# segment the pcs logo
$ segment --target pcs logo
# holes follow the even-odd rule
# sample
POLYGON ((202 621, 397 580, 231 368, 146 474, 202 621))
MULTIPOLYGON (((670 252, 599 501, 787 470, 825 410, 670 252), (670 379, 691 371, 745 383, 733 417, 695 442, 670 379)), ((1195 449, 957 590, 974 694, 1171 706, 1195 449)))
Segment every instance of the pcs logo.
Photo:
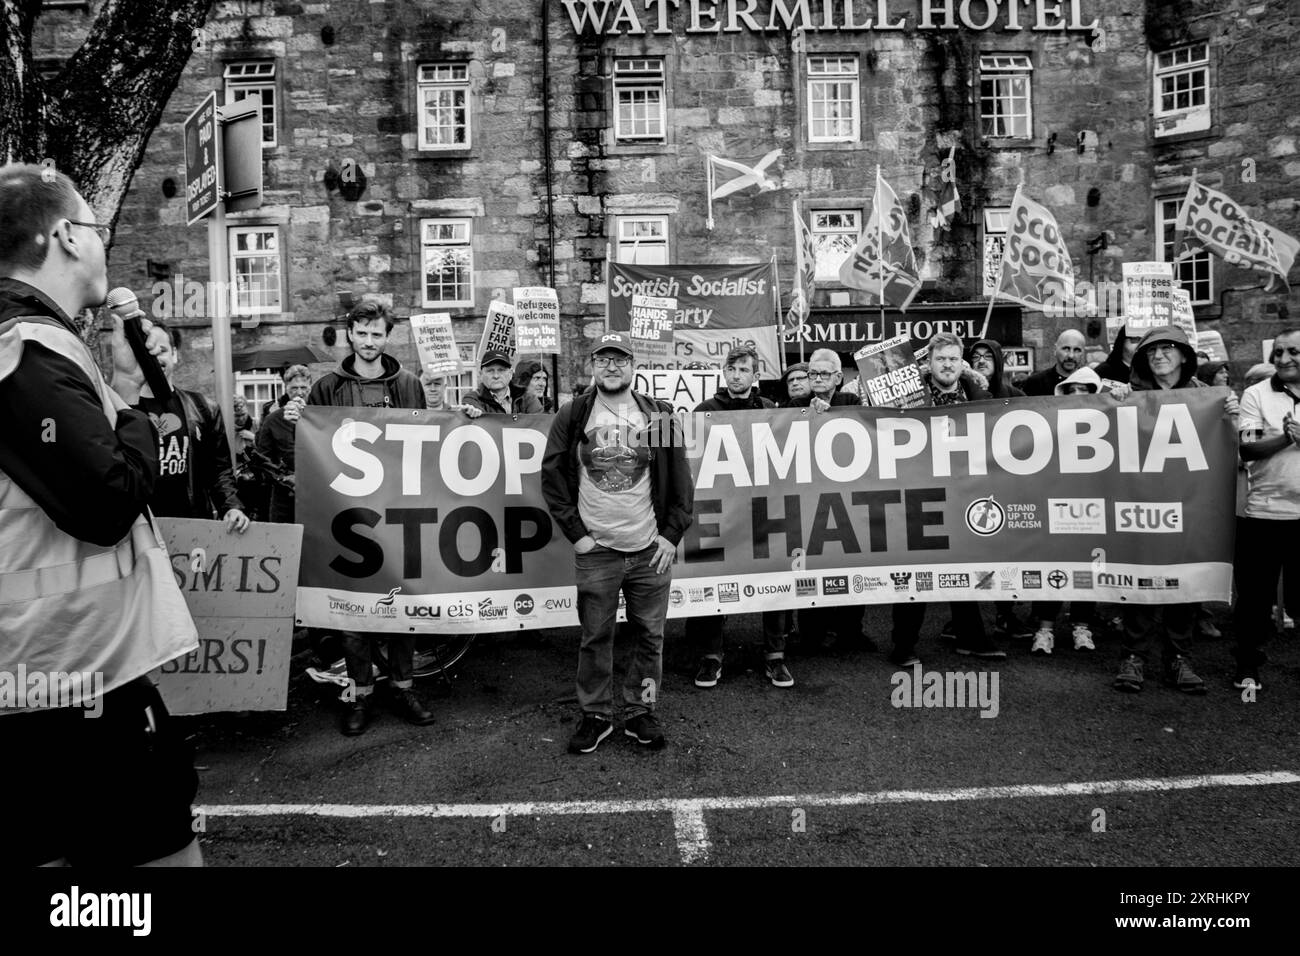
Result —
POLYGON ((531 616, 535 609, 535 600, 528 594, 524 593, 516 596, 513 602, 513 606, 515 613, 522 617, 531 616))

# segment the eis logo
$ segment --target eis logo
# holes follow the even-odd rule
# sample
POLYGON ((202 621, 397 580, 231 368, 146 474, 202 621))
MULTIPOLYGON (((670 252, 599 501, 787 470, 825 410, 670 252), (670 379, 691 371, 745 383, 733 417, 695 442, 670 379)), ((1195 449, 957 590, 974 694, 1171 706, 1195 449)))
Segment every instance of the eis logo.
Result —
POLYGON ((965 521, 968 528, 975 534, 982 537, 988 537, 994 535, 1004 527, 1006 520, 1006 513, 1002 506, 994 500, 992 496, 974 500, 965 511, 965 521))

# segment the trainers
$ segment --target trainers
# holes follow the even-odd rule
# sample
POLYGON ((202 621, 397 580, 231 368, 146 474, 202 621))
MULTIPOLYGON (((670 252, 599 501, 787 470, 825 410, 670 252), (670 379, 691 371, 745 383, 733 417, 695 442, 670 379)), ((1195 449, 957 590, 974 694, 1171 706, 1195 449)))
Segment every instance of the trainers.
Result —
POLYGON ((1143 661, 1135 655, 1129 655, 1121 661, 1119 671, 1112 686, 1122 691, 1132 693, 1140 692, 1144 681, 1143 672, 1143 661))
POLYGON ((955 649, 959 655, 974 656, 985 659, 1005 659, 1007 656, 1006 652, 998 648, 987 634, 980 640, 973 643, 963 642, 959 640, 955 649))
POLYGON ((425 707, 420 699, 411 688, 404 689, 394 689, 391 701, 391 707, 394 713, 401 717, 409 723, 419 726, 423 726, 433 723, 435 719, 433 714, 425 707))
POLYGON ((721 676, 721 661, 715 658, 704 657, 701 661, 694 680, 695 686, 702 688, 710 688, 716 686, 721 676))
POLYGON ((1042 625, 1035 634, 1030 653, 1050 655, 1053 651, 1054 647, 1054 631, 1052 625, 1042 625))
POLYGON ((1208 640, 1217 640, 1223 637, 1222 632, 1212 620, 1206 619, 1199 623, 1198 628, 1200 636, 1208 640))
POLYGON ((613 725, 611 721, 596 714, 584 713, 578 727, 568 743, 568 751, 572 753, 589 753, 595 751, 601 741, 612 733, 613 725))
POLYGON ((888 662, 898 668, 910 668, 920 663, 920 659, 914 652, 910 651, 902 652, 896 648, 887 657, 888 662))
POLYGON ((359 696, 348 707, 344 713, 341 725, 341 732, 348 736, 355 736, 363 734, 374 715, 370 694, 359 696))
POLYGON ((628 719, 625 725, 625 734, 649 749, 655 750, 662 749, 666 743, 664 735, 654 714, 650 712, 645 712, 628 719))
POLYGON ((1074 648, 1077 651, 1085 650, 1092 651, 1096 649, 1092 637, 1091 629, 1086 624, 1074 624, 1072 633, 1074 648))
POLYGON ((794 686, 794 680, 785 664, 783 659, 774 659, 768 661, 766 665, 766 677, 775 687, 786 688, 794 686))
POLYGON ((1194 694, 1203 694, 1207 691, 1204 682, 1194 671, 1188 658, 1179 655, 1167 666, 1165 676, 1166 682, 1185 693, 1194 694))
POLYGON ((1257 669, 1253 668, 1239 668, 1236 676, 1233 682, 1233 688, 1242 689, 1252 688, 1257 691, 1262 690, 1262 684, 1259 679, 1257 669))

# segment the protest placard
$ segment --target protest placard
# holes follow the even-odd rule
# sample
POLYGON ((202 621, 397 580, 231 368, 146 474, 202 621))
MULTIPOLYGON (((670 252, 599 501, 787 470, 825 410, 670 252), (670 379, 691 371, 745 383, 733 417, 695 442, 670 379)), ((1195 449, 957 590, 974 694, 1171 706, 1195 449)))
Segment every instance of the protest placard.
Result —
MULTIPOLYGON (((694 414, 686 449, 694 481, 693 516, 674 565, 669 617, 840 604, 962 600, 1081 600, 1150 605, 1230 599, 1236 476, 1236 438, 1217 390, 1137 391, 1125 401, 1082 395, 894 411, 852 405, 813 415, 804 409, 694 414), (1099 547, 1107 552, 1104 566, 1094 563, 1099 547)), ((298 427, 299 516, 307 526, 298 610, 303 624, 355 630, 448 633, 576 624, 573 547, 555 525, 541 492, 541 467, 552 418, 538 414, 445 423, 439 437, 416 443, 385 438, 390 423, 410 423, 410 411, 307 406, 298 427), (437 509, 411 509, 412 496, 438 501, 437 509)))
POLYGON ((1193 348, 1198 348, 1199 337, 1196 325, 1195 317, 1189 293, 1182 288, 1176 287, 1171 290, 1172 324, 1183 330, 1193 348))
POLYGON ((722 372, 716 369, 668 370, 638 369, 633 380, 633 389, 657 399, 669 402, 677 413, 688 413, 706 399, 712 397, 725 386, 725 378, 722 372))
POLYGON ((907 408, 931 405, 928 390, 922 381, 921 370, 917 364, 909 335, 901 335, 882 342, 870 344, 855 353, 854 358, 859 370, 860 378, 859 393, 868 405, 907 408))
POLYGON ((675 298, 633 295, 629 317, 630 325, 629 333, 632 339, 639 366, 651 366, 669 361, 675 356, 674 333, 674 318, 678 303, 675 298))
POLYGON ((479 359, 487 350, 504 351, 513 359, 516 351, 515 326, 515 310, 512 305, 503 301, 494 299, 490 302, 482 336, 480 340, 478 353, 479 359))
POLYGON ((157 518, 158 526, 169 552, 174 577, 187 602, 198 631, 200 648, 188 655, 166 663, 155 674, 166 706, 175 715, 247 710, 285 710, 303 527, 296 524, 252 523, 242 535, 229 532, 224 522, 192 519, 157 518))
POLYGON ((1122 264, 1124 312, 1123 322, 1129 335, 1140 338, 1148 329, 1172 325, 1174 321, 1172 292, 1174 288, 1172 268, 1170 262, 1149 261, 1145 262, 1126 262, 1122 264))
POLYGON ((434 375, 454 374, 459 371, 460 360, 449 313, 413 314, 410 319, 412 330, 422 369, 434 375))
POLYGON ((517 352, 523 354, 558 354, 560 350, 560 312, 557 291, 547 287, 520 287, 513 290, 515 317, 515 339, 517 352))

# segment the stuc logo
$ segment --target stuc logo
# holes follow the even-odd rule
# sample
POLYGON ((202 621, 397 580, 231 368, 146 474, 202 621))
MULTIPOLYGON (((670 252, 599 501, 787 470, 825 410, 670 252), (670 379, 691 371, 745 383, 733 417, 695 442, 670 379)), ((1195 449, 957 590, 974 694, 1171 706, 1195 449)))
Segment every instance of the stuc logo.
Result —
POLYGON ((1183 529, 1182 502, 1114 502, 1115 526, 1117 532, 1144 533, 1181 533, 1183 529))

